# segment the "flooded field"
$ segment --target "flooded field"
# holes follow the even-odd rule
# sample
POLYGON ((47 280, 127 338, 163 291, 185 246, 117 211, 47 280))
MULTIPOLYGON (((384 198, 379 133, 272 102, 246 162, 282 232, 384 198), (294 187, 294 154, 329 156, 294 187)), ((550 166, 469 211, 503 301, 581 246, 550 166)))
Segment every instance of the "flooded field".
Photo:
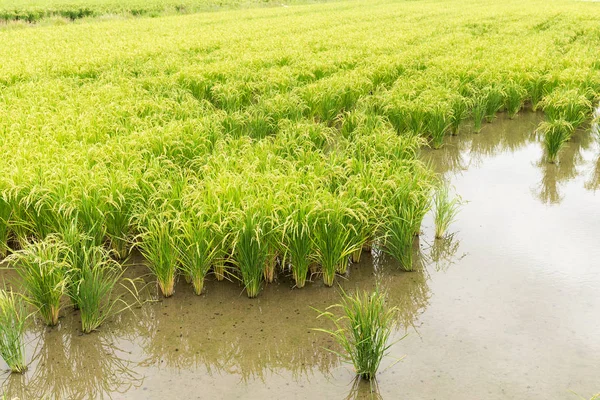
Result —
MULTIPOLYGON (((541 146, 533 132, 541 116, 525 112, 512 121, 501 117, 478 134, 463 133, 447 140, 443 149, 426 151, 422 157, 457 190, 465 202, 447 240, 433 240, 433 221, 428 215, 418 245, 421 269, 405 273, 383 255, 374 253, 351 267, 342 285, 345 289, 372 288, 378 283, 388 291, 390 303, 401 308, 395 337, 409 336, 395 345, 378 378, 378 394, 387 399, 576 399, 574 392, 584 397, 600 391, 600 248, 597 235, 600 230, 600 149, 587 130, 578 131, 560 155, 559 165, 545 163, 541 146), (404 360, 385 370, 403 355, 404 360)), ((334 347, 328 336, 310 329, 323 325, 312 308, 323 309, 339 300, 336 289, 326 288, 318 278, 301 290, 294 289, 291 277, 280 276, 276 283, 267 285, 258 299, 247 299, 238 283, 207 282, 206 294, 195 297, 189 285, 179 284, 172 298, 150 303, 107 322, 96 334, 80 335, 78 313, 69 311, 57 328, 43 328, 39 323, 27 334, 29 370, 23 376, 4 374, 2 388, 8 398, 95 398, 134 399, 184 398, 369 398, 369 384, 355 383, 352 369, 323 347, 334 347)), ((146 273, 139 258, 134 257, 129 271, 134 276, 146 273)))

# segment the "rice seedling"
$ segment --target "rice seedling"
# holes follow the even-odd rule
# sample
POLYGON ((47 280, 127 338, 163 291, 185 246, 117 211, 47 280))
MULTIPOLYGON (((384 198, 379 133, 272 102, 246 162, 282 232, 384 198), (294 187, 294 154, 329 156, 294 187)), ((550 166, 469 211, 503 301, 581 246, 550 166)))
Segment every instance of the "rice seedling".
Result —
POLYGON ((25 357, 24 335, 28 316, 25 305, 20 296, 11 291, 4 289, 0 289, 0 355, 7 364, 12 372, 17 373, 23 373, 27 368, 25 357))
POLYGON ((10 262, 14 264, 19 275, 25 292, 25 298, 38 312, 47 325, 54 326, 58 323, 59 314, 61 309, 61 297, 66 293, 68 282, 68 272, 69 266, 65 256, 67 250, 63 242, 55 235, 50 235, 44 240, 30 243, 24 248, 12 254, 9 258, 10 262))
POLYGON ((123 273, 119 264, 111 258, 110 252, 101 246, 84 246, 81 256, 81 269, 78 273, 78 280, 74 283, 76 287, 76 291, 74 295, 75 303, 79 305, 81 320, 81 328, 83 333, 89 333, 95 330, 108 318, 118 311, 114 308, 120 303, 120 299, 111 298, 115 287, 123 273))
POLYGON ((235 239, 234 252, 235 261, 239 269, 246 292, 249 298, 257 297, 261 289, 265 263, 267 262, 268 252, 267 246, 262 238, 266 219, 264 215, 258 210, 247 210, 245 215, 241 215, 237 224, 237 230, 235 239))
POLYGON ((140 227, 142 231, 139 236, 139 241, 138 245, 141 252, 148 262, 148 268, 156 277, 159 289, 164 297, 169 297, 173 295, 178 261, 178 254, 176 250, 176 245, 177 231, 171 215, 161 213, 145 219, 144 225, 140 227))
POLYGON ((558 153, 569 139, 574 129, 573 125, 567 121, 562 119, 550 121, 545 121, 540 124, 537 129, 537 132, 542 135, 548 162, 552 163, 556 163, 558 159, 558 153))
POLYGON ((331 306, 319 314, 318 318, 325 318, 334 324, 335 330, 321 329, 314 329, 331 335, 342 349, 341 353, 330 349, 344 360, 353 364, 357 375, 366 380, 374 379, 383 358, 389 354, 389 350, 394 343, 389 343, 389 339, 396 318, 397 308, 386 306, 386 294, 377 289, 373 292, 357 291, 352 295, 347 294, 341 289, 341 302, 331 306), (338 316, 329 310, 339 309, 342 315, 338 316))
POLYGON ((460 198, 456 197, 451 199, 450 196, 448 185, 442 183, 437 189, 434 197, 435 211, 434 217, 435 223, 435 238, 443 238, 450 224, 455 220, 459 210, 461 202, 460 198))

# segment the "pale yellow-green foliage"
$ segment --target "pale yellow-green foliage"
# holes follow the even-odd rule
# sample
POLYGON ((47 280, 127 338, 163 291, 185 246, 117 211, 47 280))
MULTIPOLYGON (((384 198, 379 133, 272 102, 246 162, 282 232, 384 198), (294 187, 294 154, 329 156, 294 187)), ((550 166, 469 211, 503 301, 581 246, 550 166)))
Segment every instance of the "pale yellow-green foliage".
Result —
MULTIPOLYGON (((219 228, 219 265, 237 253, 238 227, 258 208, 264 208, 265 236, 249 243, 265 247, 269 259, 284 256, 289 245, 280 231, 290 212, 288 205, 295 201, 323 211, 330 208, 327 198, 353 205, 340 222, 357 215, 364 226, 341 226, 349 232, 343 250, 391 236, 381 217, 400 188, 389 182, 409 182, 417 193, 404 196, 421 204, 432 188, 431 174, 416 160, 418 149, 433 137, 435 147, 476 109, 481 120, 492 121, 496 112, 508 109, 512 115, 523 105, 537 106, 551 93, 596 103, 600 89, 600 24, 600 3, 571 1, 353 1, 122 20, 88 20, 83 23, 0 31, 0 191, 12 210, 6 226, 0 226, 20 241, 53 233, 75 214, 87 232, 101 241, 103 234, 123 256, 134 238, 152 237, 155 215, 168 215, 176 227, 185 226, 186 211, 195 206, 219 228)), ((393 206, 408 209, 418 206, 407 200, 393 206)), ((348 256, 342 252, 326 256, 336 258, 348 256)), ((417 232, 420 218, 410 227, 417 232)))

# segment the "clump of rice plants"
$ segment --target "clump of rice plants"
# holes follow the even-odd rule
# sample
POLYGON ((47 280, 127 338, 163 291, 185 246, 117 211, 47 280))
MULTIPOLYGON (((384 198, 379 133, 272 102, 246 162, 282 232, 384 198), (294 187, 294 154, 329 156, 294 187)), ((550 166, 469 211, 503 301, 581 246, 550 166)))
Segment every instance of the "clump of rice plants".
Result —
POLYGON ((77 218, 73 218, 65 227, 61 227, 60 237, 64 244, 65 258, 69 265, 66 292, 72 303, 75 309, 79 308, 77 292, 79 283, 81 278, 81 272, 86 261, 86 252, 92 245, 92 238, 81 232, 78 223, 77 218))
POLYGON ((559 120, 545 121, 540 124, 537 129, 538 133, 542 134, 548 162, 552 163, 556 163, 558 159, 558 154, 566 142, 569 140, 574 129, 573 125, 569 122, 562 119, 557 119, 559 120))
POLYGON ((527 91, 522 86, 515 82, 511 82, 505 87, 506 101, 506 110, 510 119, 513 119, 523 106, 525 99, 527 95, 527 91))
POLYGON ((55 235, 51 235, 42 241, 33 242, 10 256, 10 261, 16 264, 16 270, 21 278, 21 282, 25 291, 25 298, 39 313, 46 324, 54 327, 58 322, 59 315, 61 308, 61 299, 67 288, 69 266, 66 259, 66 249, 64 243, 55 235))
POLYGON ((474 124, 474 132, 477 133, 481 132, 482 126, 483 121, 485 117, 487 108, 486 97, 479 95, 474 98, 472 112, 474 124))
POLYGON ((451 111, 441 106, 433 109, 429 112, 428 119, 428 130, 432 137, 432 142, 433 148, 438 149, 442 146, 444 137, 450 128, 452 123, 450 115, 451 115, 451 111))
POLYGON ((179 233, 177 237, 177 248, 179 252, 179 268, 191 282, 194 289, 195 294, 199 295, 203 292, 205 276, 209 273, 211 267, 217 258, 223 237, 220 229, 202 213, 191 215, 194 213, 185 213, 179 224, 179 233))
POLYGON ((394 343, 388 343, 395 320, 397 309, 386 305, 386 294, 377 289, 373 292, 358 291, 352 295, 341 292, 341 302, 331 306, 319 314, 318 318, 324 317, 333 323, 335 330, 319 329, 315 330, 331 335, 342 348, 342 352, 331 351, 338 355, 344 360, 353 364, 357 375, 366 380, 374 379, 383 358, 388 355, 388 351, 394 343), (333 313, 332 309, 341 309, 342 315, 338 316, 333 313))
POLYGON ((388 197, 386 207, 386 221, 384 225, 385 229, 383 237, 384 244, 383 250, 389 254, 400 263, 403 269, 407 271, 412 271, 413 267, 413 246, 414 238, 419 232, 422 220, 430 207, 429 192, 428 187, 424 186, 420 187, 418 182, 403 182, 388 197))
POLYGON ((310 209, 307 202, 300 202, 294 203, 294 208, 290 215, 285 220, 283 230, 283 238, 286 255, 289 260, 296 287, 300 288, 304 287, 307 277, 310 265, 314 252, 313 244, 309 233, 310 227, 310 209))
POLYGON ((19 373, 23 373, 27 368, 25 360, 24 335, 28 314, 24 303, 21 297, 13 292, 4 289, 0 289, 0 354, 9 367, 12 372, 19 373))
POLYGON ((469 114, 470 104, 469 100, 460 95, 457 95, 452 98, 451 103, 450 124, 450 135, 457 135, 461 123, 467 118, 469 114))
POLYGON ((570 89, 558 88, 546 96, 542 101, 542 105, 544 113, 550 122, 562 120, 568 122, 575 129, 581 125, 592 114, 592 104, 586 96, 575 89, 570 89))
POLYGON ((461 202, 459 198, 456 197, 451 199, 450 197, 448 185, 442 184, 437 188, 434 199, 435 209, 434 219, 435 221, 435 238, 443 238, 449 226, 455 219, 458 213, 461 202))
POLYGON ((263 230, 265 222, 265 216, 258 210, 248 210, 240 217, 236 227, 234 250, 234 259, 240 271, 241 277, 248 297, 251 298, 257 297, 261 289, 265 263, 267 262, 268 250, 267 245, 263 239, 263 230))
POLYGON ((173 295, 174 290, 178 259, 178 253, 176 249, 176 242, 177 232, 170 215, 160 213, 152 217, 146 218, 141 227, 142 231, 139 236, 140 240, 138 244, 141 252, 148 262, 148 268, 156 277, 159 288, 164 297, 169 297, 173 295))
POLYGON ((108 318, 116 312, 115 307, 120 299, 113 299, 112 295, 115 287, 122 275, 122 270, 119 264, 111 258, 109 251, 100 246, 89 245, 83 247, 82 254, 79 255, 81 264, 78 274, 79 279, 75 282, 76 292, 74 295, 76 304, 79 306, 81 319, 81 328, 84 333, 89 333, 95 330, 108 318))
POLYGON ((491 123, 496 117, 496 113, 502 109, 504 105, 504 99, 506 95, 504 91, 501 87, 495 86, 489 86, 484 90, 485 102, 485 118, 488 123, 491 123))
POLYGON ((541 104, 542 99, 557 86, 557 81, 551 78, 548 74, 542 73, 536 73, 535 75, 529 78, 527 82, 527 86, 528 96, 530 100, 532 105, 533 111, 537 111, 541 104))
POLYGON ((332 197, 328 197, 323 199, 319 205, 319 209, 315 217, 311 231, 312 240, 315 251, 315 260, 320 266, 324 284, 329 287, 333 286, 336 273, 345 274, 349 260, 349 256, 358 248, 359 244, 352 241, 353 236, 351 232, 354 228, 350 221, 356 215, 354 210, 344 204, 341 200, 332 197))
POLYGON ((119 259, 126 259, 131 241, 131 220, 133 209, 133 198, 132 191, 120 185, 119 178, 115 177, 110 181, 106 202, 106 209, 104 214, 106 230, 106 233, 110 241, 110 245, 119 259))

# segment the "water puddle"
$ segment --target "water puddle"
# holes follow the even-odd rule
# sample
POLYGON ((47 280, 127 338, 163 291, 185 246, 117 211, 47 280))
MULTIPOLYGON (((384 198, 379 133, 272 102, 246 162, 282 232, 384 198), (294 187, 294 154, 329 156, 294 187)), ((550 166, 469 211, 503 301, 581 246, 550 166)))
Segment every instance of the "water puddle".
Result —
MULTIPOLYGON (((520 399, 531 398, 576 399, 571 390, 587 397, 600 390, 600 295, 600 248, 597 236, 600 228, 600 149, 588 132, 578 132, 561 154, 559 165, 544 164, 541 145, 533 133, 540 115, 525 113, 512 120, 500 118, 480 133, 449 138, 443 150, 425 151, 422 157, 454 186, 466 202, 447 240, 433 240, 433 221, 428 217, 418 244, 423 267, 420 271, 404 273, 382 254, 367 255, 360 264, 351 267, 344 289, 373 288, 377 282, 388 291, 390 302, 402 310, 397 325, 397 339, 408 332, 408 337, 394 346, 384 369, 402 355, 406 359, 379 374, 377 391, 385 399, 520 399)), ((337 292, 316 281, 301 290, 292 289, 292 279, 281 276, 278 282, 267 286, 258 299, 247 299, 237 284, 208 281, 206 294, 198 298, 184 282, 177 286, 175 296, 120 315, 90 335, 79 335, 77 314, 68 310, 55 330, 36 325, 28 334, 29 371, 22 376, 3 374, 3 393, 23 399, 64 398, 160 399, 165 398, 364 398, 369 392, 369 384, 354 383, 352 369, 323 348, 334 345, 326 335, 310 330, 323 325, 312 308, 323 309, 338 300, 337 292)), ((135 257, 129 271, 133 276, 146 273, 135 257)))

